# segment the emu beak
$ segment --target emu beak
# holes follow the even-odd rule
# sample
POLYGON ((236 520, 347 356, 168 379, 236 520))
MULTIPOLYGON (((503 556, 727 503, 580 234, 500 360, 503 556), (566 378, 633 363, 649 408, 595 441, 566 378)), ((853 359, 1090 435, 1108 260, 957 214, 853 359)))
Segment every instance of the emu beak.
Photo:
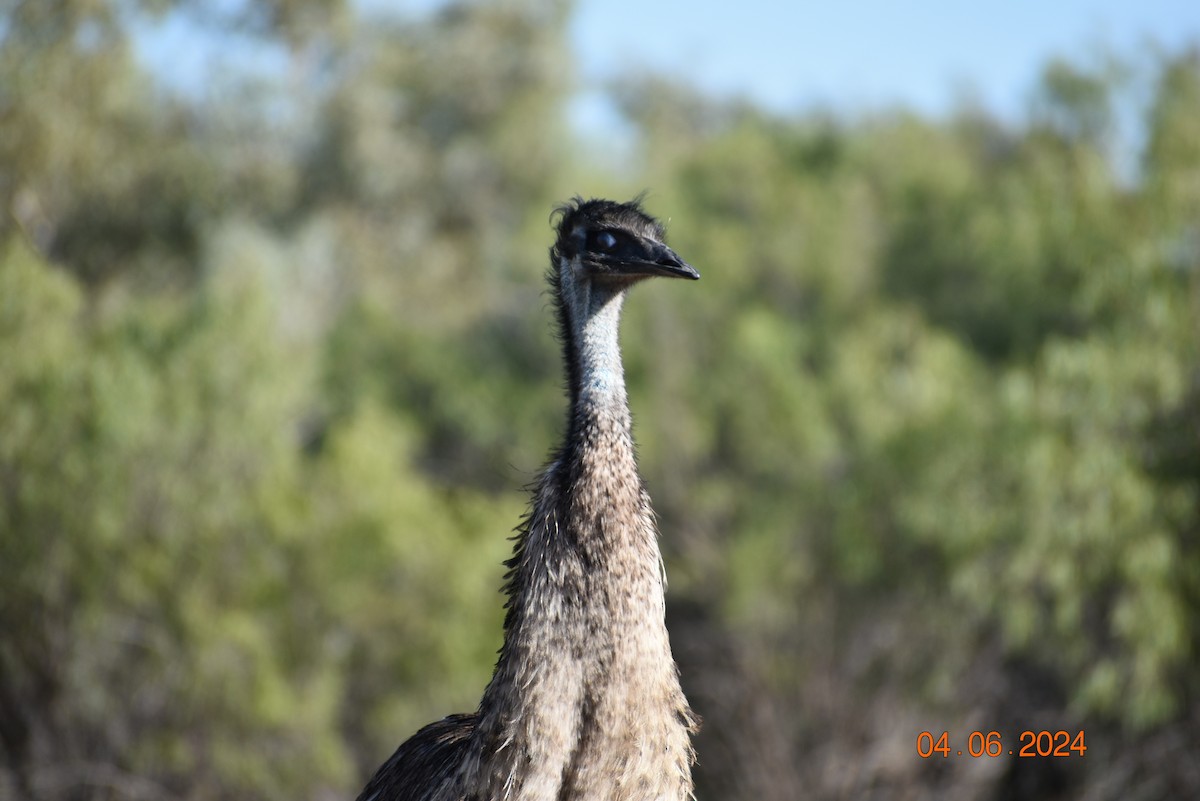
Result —
POLYGON ((645 257, 624 261, 617 267, 617 271, 624 275, 637 276, 660 276, 696 280, 700 278, 699 272, 684 261, 670 248, 660 243, 648 242, 646 246, 645 257))

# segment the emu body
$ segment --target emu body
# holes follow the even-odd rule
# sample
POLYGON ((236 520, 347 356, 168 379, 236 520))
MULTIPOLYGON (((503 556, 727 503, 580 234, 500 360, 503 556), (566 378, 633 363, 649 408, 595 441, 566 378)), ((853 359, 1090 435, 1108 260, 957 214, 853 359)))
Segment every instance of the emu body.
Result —
POLYGON ((401 746, 364 788, 358 801, 678 801, 691 795, 692 734, 697 723, 681 691, 664 621, 664 575, 651 503, 637 469, 618 338, 621 307, 630 286, 651 275, 698 278, 698 274, 663 243, 663 228, 636 203, 576 200, 561 209, 549 276, 556 304, 571 398, 564 440, 538 482, 509 566, 504 643, 492 678, 475 713, 448 717, 423 728, 401 746))

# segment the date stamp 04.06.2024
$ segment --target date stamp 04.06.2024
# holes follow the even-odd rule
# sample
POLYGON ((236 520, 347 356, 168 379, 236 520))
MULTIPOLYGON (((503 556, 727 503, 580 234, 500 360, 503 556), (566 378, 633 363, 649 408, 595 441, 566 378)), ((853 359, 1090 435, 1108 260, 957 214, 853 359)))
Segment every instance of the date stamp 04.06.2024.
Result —
POLYGON ((962 743, 945 731, 938 734, 927 731, 920 732, 916 739, 917 754, 922 758, 959 756, 980 757, 998 757, 1005 755, 1020 757, 1083 757, 1087 750, 1083 729, 1076 732, 1043 730, 1039 731, 1025 730, 1017 735, 1015 745, 1011 741, 1006 745, 1003 735, 997 731, 970 731, 962 743))

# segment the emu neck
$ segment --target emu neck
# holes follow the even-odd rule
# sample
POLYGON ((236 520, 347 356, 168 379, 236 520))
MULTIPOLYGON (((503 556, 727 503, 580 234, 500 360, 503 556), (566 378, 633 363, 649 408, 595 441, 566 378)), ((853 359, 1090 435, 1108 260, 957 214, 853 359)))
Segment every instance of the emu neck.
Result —
POLYGON ((690 793, 690 712, 678 684, 664 621, 663 576, 652 511, 637 472, 618 339, 618 326, 626 285, 570 285, 573 273, 563 270, 561 313, 573 411, 564 445, 542 477, 510 568, 505 640, 493 679, 484 695, 465 786, 482 788, 477 797, 534 801, 681 801, 690 793))
POLYGON ((575 378, 576 386, 572 388, 573 411, 575 419, 600 415, 628 421, 627 397, 619 341, 619 324, 626 288, 589 285, 578 288, 577 293, 571 300, 571 342, 575 352, 567 356, 576 362, 575 378))

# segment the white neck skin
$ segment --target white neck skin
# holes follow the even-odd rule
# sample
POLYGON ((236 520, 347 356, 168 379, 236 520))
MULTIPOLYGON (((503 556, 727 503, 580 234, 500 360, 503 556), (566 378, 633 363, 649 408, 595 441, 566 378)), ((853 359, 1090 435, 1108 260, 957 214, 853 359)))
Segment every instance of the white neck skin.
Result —
POLYGON ((561 265, 563 298, 568 307, 579 370, 579 404, 598 409, 624 409, 626 404, 626 391, 619 342, 619 328, 620 316, 628 284, 607 284, 591 280, 582 274, 582 269, 568 262, 561 265))

